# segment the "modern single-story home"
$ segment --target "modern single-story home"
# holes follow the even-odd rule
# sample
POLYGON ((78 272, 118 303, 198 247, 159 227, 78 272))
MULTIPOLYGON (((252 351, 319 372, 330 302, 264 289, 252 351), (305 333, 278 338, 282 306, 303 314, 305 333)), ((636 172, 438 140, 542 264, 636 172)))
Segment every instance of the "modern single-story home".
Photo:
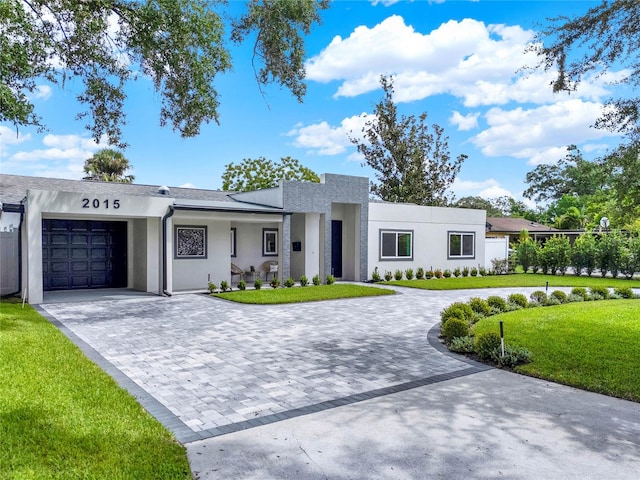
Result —
POLYGON ((0 288, 2 295, 20 293, 33 304, 42 303, 47 291, 95 288, 127 288, 163 295, 206 289, 208 282, 236 282, 243 277, 250 286, 255 279, 312 277, 317 274, 323 279, 330 274, 344 281, 367 281, 376 267, 380 272, 422 268, 445 269, 485 265, 485 211, 377 202, 369 200, 369 178, 331 174, 322 174, 320 183, 281 180, 278 187, 250 192, 230 192, 160 186, 56 179, 2 174, 0 178, 0 261, 1 267, 0 288))

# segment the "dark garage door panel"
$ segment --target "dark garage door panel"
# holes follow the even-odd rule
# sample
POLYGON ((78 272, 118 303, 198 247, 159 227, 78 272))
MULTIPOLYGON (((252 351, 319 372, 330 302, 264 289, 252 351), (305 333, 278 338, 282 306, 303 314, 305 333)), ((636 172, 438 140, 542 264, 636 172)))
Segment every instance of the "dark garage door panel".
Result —
POLYGON ((119 221, 114 222, 44 219, 43 224, 43 290, 69 289, 126 287, 127 271, 127 223, 119 221))

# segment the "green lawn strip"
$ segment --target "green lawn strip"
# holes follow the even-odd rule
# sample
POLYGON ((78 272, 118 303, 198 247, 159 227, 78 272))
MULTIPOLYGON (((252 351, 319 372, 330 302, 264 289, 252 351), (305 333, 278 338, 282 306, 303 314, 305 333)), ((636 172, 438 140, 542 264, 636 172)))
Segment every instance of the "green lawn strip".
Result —
POLYGON ((56 328, 27 305, 0 303, 0 437, 2 445, 0 452, 0 478, 22 479, 43 478, 59 479, 76 478, 92 479, 119 478, 152 479, 191 479, 190 470, 184 448, 173 439, 172 435, 111 378, 92 362, 56 328))
POLYGON ((591 391, 640 402, 640 376, 637 369, 640 364, 640 300, 610 300, 609 301, 581 302, 563 305, 520 310, 486 318, 477 323, 473 329, 475 335, 488 331, 499 332, 499 321, 504 320, 505 343, 528 348, 534 357, 532 363, 516 367, 518 372, 591 391))
POLYGON ((395 294, 393 290, 370 286, 350 284, 333 284, 331 285, 324 285, 273 289, 269 287, 264 287, 260 290, 247 290, 243 291, 235 290, 231 292, 218 293, 212 295, 223 299, 241 303, 254 304, 283 304, 347 298, 388 295, 395 294))
POLYGON ((546 285, 549 281, 549 287, 572 287, 576 286, 585 287, 595 286, 640 288, 640 281, 621 278, 609 278, 566 275, 520 274, 513 274, 509 275, 494 275, 482 277, 457 277, 423 280, 406 280, 385 282, 381 284, 432 290, 449 290, 487 288, 530 287, 539 287, 543 289, 546 285))

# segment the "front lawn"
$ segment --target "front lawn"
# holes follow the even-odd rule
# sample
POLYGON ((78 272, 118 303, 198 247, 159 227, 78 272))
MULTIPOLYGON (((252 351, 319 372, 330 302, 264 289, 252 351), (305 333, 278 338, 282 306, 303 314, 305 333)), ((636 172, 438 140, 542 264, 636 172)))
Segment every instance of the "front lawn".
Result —
POLYGON ((608 300, 593 302, 580 302, 563 305, 520 310, 485 318, 476 324, 473 329, 475 335, 490 331, 499 333, 499 320, 504 320, 505 343, 522 347, 531 351, 534 362, 514 368, 518 372, 583 389, 640 402, 640 376, 637 369, 640 362, 640 304, 638 300, 608 300))
POLYGON ((219 293, 213 294, 213 296, 240 303, 255 304, 283 304, 347 298, 387 295, 395 294, 394 290, 354 284, 333 284, 331 285, 324 285, 273 289, 270 287, 264 287, 259 290, 247 290, 243 291, 235 290, 231 292, 219 293))
POLYGON ((190 479, 191 475, 185 451, 165 428, 145 411, 127 392, 90 360, 57 329, 28 305, 0 303, 0 474, 0 478, 22 479, 53 478, 115 479, 120 478, 143 479, 190 479))
POLYGON ((381 284, 432 290, 448 290, 509 287, 539 287, 543 289, 546 285, 549 281, 549 287, 572 287, 576 286, 587 287, 595 286, 640 288, 640 280, 629 280, 621 278, 576 276, 570 275, 516 274, 509 275, 495 275, 480 277, 456 277, 424 280, 406 280, 383 282, 381 284))

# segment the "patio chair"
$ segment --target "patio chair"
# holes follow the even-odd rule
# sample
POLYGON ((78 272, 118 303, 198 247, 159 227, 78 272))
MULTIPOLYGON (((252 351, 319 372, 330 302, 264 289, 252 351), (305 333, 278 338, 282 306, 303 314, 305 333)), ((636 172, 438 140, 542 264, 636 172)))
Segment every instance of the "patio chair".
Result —
POLYGON ((244 275, 245 271, 233 263, 231 263, 231 280, 233 283, 233 277, 237 275, 238 276, 242 279, 244 275))
POLYGON ((265 272, 265 280, 269 281, 269 274, 271 274, 272 278, 278 275, 278 262, 274 260, 271 261, 267 261, 265 262, 261 265, 261 269, 265 272))

